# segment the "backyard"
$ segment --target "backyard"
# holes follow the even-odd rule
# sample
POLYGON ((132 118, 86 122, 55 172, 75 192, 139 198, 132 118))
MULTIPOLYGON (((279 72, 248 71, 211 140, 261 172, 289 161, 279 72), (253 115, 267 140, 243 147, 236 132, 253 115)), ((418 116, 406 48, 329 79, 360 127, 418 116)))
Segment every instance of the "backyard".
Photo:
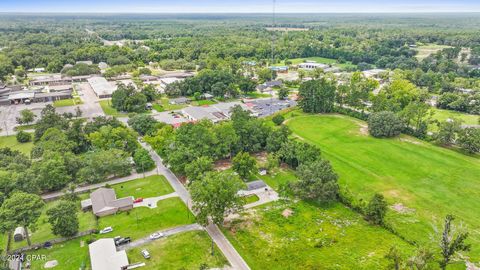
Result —
POLYGON ((457 217, 456 223, 461 223, 469 229, 472 246, 471 257, 477 261, 480 257, 480 232, 475 229, 480 227, 479 197, 480 183, 480 159, 443 148, 404 135, 393 139, 375 139, 364 132, 366 123, 352 118, 338 115, 307 115, 290 118, 287 123, 296 136, 321 148, 323 156, 329 160, 338 174, 341 188, 350 190, 354 198, 367 200, 376 192, 382 193, 392 208, 389 212, 387 219, 399 233, 408 239, 423 243, 431 243, 430 237, 434 232, 434 228, 441 228, 444 217, 450 213, 457 217))
POLYGON ((0 148, 10 147, 13 150, 17 150, 27 155, 28 156, 30 156, 30 153, 33 147, 33 142, 21 143, 17 142, 16 136, 1 136, 0 139, 0 148))
POLYGON ((128 251, 128 255, 130 263, 141 262, 145 262, 147 269, 178 269, 193 270, 202 269, 201 266, 208 266, 208 268, 220 268, 228 264, 219 249, 215 246, 214 256, 211 255, 211 240, 206 232, 202 231, 194 231, 192 232, 187 232, 171 236, 163 239, 157 240, 149 244, 128 251), (149 251, 151 258, 146 261, 140 253, 144 248, 149 251))
POLYGON ((145 178, 141 178, 131 181, 124 183, 111 186, 111 188, 114 188, 118 199, 128 196, 132 196, 135 198, 144 198, 155 197, 165 195, 174 192, 173 188, 169 184, 166 179, 163 175, 152 175, 145 178))

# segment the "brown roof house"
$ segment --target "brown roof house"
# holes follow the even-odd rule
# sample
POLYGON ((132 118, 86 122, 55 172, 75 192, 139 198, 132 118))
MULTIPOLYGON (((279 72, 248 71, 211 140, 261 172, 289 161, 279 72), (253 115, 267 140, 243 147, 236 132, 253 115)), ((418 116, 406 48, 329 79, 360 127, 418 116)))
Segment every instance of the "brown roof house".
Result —
POLYGON ((129 210, 133 208, 133 197, 128 197, 117 199, 116 195, 114 190, 109 188, 100 188, 90 194, 90 199, 85 200, 81 202, 82 207, 84 210, 90 207, 92 208, 94 214, 99 217, 115 214, 116 212, 129 210))

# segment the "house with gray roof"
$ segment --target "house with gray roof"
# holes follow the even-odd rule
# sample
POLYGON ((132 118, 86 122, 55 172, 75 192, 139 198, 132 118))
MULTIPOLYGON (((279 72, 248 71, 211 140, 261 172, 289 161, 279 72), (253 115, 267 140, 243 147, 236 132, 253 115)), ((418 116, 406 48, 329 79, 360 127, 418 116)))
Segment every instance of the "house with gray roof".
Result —
POLYGON ((119 211, 125 211, 129 210, 133 208, 133 197, 128 197, 117 199, 114 189, 106 188, 99 188, 90 194, 90 199, 84 200, 81 203, 83 211, 91 207, 95 215, 99 217, 115 214, 119 211))

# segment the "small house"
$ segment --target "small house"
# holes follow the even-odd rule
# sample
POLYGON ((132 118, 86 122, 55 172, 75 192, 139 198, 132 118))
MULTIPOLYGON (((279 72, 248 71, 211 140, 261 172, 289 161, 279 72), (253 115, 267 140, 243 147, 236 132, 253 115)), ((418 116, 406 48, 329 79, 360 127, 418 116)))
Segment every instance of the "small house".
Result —
POLYGON ((181 97, 179 98, 170 99, 169 101, 169 104, 174 105, 187 104, 191 101, 188 98, 184 97, 181 97))

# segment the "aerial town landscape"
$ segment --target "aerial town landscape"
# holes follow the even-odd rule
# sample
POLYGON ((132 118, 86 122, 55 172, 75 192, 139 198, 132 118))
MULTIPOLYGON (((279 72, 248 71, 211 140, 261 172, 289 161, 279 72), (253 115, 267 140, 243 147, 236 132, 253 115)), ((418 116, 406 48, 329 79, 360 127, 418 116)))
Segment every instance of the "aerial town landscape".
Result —
POLYGON ((311 269, 480 270, 480 4, 475 1, 406 1, 400 6, 387 1, 307 0, 297 3, 290 1, 204 1, 182 0, 175 4, 165 1, 56 1, 0 1, 0 270, 41 269, 65 270, 188 269, 311 269))

